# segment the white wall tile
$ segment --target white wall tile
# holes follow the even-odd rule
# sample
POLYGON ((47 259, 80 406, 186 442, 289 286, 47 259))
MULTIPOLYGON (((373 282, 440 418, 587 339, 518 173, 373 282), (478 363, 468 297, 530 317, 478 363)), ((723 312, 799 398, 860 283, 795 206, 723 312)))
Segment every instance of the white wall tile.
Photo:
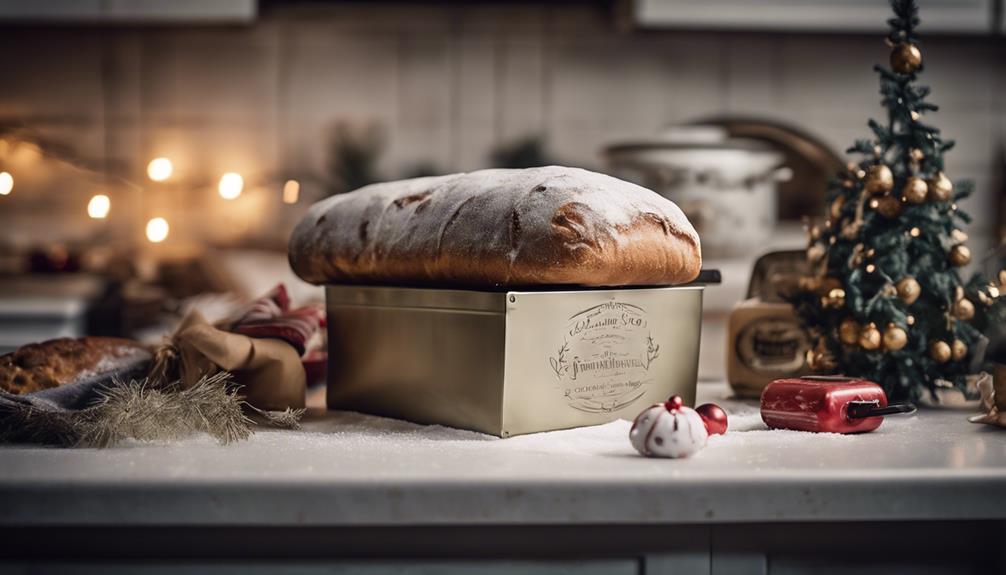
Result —
POLYGON ((274 27, 264 26, 248 30, 240 29, 181 31, 171 30, 147 34, 143 42, 142 101, 144 115, 163 120, 198 120, 202 122, 232 122, 261 123, 272 120, 276 106, 277 84, 277 40, 274 27))
POLYGON ((990 121, 991 111, 971 110, 964 107, 946 107, 926 117, 927 122, 940 129, 942 137, 955 141, 955 146, 946 154, 945 159, 948 170, 955 170, 964 167, 978 167, 986 171, 990 168, 995 158, 997 140, 999 136, 996 123, 990 121))
POLYGON ((32 139, 39 138, 50 152, 65 160, 100 173, 104 169, 105 147, 105 126, 98 117, 93 119, 84 118, 73 121, 55 121, 33 122, 30 131, 32 139))
POLYGON ((952 177, 955 182, 959 182, 963 180, 970 180, 975 190, 972 196, 960 201, 960 207, 971 216, 972 222, 963 229, 973 236, 980 237, 993 235, 996 222, 996 216, 997 202, 993 187, 995 180, 987 171, 976 169, 964 169, 954 173, 952 177))
POLYGON ((452 169, 467 171, 486 167, 488 153, 496 143, 495 129, 498 91, 496 65, 498 46, 496 42, 481 40, 461 40, 453 44, 452 57, 455 61, 453 84, 454 93, 457 103, 456 110, 452 111, 451 130, 452 169))
POLYGON ((526 37, 539 38, 543 34, 548 11, 546 7, 529 4, 521 5, 468 3, 454 6, 451 17, 456 24, 455 31, 464 38, 491 38, 503 35, 510 37, 526 37))
POLYGON ((399 81, 399 51, 397 38, 392 35, 366 35, 350 34, 334 35, 321 42, 302 43, 295 29, 291 34, 288 67, 284 74, 285 82, 281 87, 283 125, 279 127, 284 160, 294 172, 321 173, 324 168, 330 130, 337 121, 376 122, 389 132, 397 122, 399 81))
POLYGON ((546 95, 551 88, 551 80, 546 74, 544 44, 540 39, 504 39, 499 46, 498 65, 499 105, 495 129, 498 133, 498 140, 504 142, 530 135, 543 134, 546 129, 546 114, 545 103, 546 95))
POLYGON ((664 49, 654 53, 654 57, 668 66, 669 82, 668 102, 669 112, 669 122, 680 123, 720 114, 726 111, 728 99, 724 77, 724 68, 725 49, 719 37, 696 34, 683 34, 669 37, 663 40, 664 49))
POLYGON ((432 163, 442 169, 450 170, 452 164, 451 131, 452 111, 454 102, 454 63, 448 41, 436 35, 410 35, 402 37, 400 47, 397 104, 397 121, 392 127, 389 150, 390 161, 405 169, 415 165, 432 163))
POLYGON ((551 128, 557 130, 568 128, 603 128, 620 130, 629 129, 648 134, 652 133, 670 120, 675 96, 672 67, 673 57, 665 44, 660 42, 628 43, 623 39, 611 38, 599 41, 564 39, 555 43, 550 55, 549 68, 552 88, 548 95, 550 100, 551 128), (660 54, 672 56, 666 59, 660 58, 660 54))
POLYGON ((799 36, 782 38, 780 60, 781 105, 786 109, 827 115, 848 113, 861 115, 879 109, 879 83, 877 74, 872 70, 873 64, 883 62, 887 57, 887 49, 879 38, 875 40, 860 38, 799 36))
POLYGON ((780 40, 774 37, 742 35, 723 38, 725 53, 724 72, 727 101, 726 108, 730 113, 739 115, 770 114, 775 115, 780 107, 781 80, 779 50, 780 40))
POLYGON ((922 45, 925 68, 920 77, 920 83, 931 86, 933 101, 949 108, 985 109, 1004 100, 1002 93, 997 91, 997 80, 1002 75, 994 70, 1003 71, 1002 50, 993 39, 963 39, 956 42, 941 38, 925 41, 922 45))
POLYGON ((0 77, 3 86, 0 90, 0 116, 11 119, 49 119, 75 121, 82 117, 100 116, 103 91, 101 81, 102 52, 100 34, 89 30, 57 29, 40 30, 7 28, 0 35, 0 77))

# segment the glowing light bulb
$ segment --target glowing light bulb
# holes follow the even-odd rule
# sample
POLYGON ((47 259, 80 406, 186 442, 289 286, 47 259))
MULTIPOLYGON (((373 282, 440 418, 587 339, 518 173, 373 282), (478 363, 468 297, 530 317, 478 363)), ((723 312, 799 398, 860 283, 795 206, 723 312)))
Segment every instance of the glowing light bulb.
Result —
POLYGON ((94 219, 102 219, 106 218, 110 210, 110 199, 107 195, 99 194, 92 197, 89 202, 87 208, 88 216, 94 219))
POLYGON ((13 189, 14 183, 13 176, 9 172, 3 171, 5 172, 0 172, 0 195, 7 195, 11 193, 13 189))
POLYGON ((235 199, 241 195, 243 188, 243 179, 241 175, 233 172, 229 172, 222 175, 218 186, 218 190, 221 197, 228 200, 235 199))
POLYGON ((153 243, 159 243, 166 239, 169 233, 169 226, 167 221, 161 217, 156 217, 149 220, 146 226, 146 235, 148 240, 153 243))
POLYGON ((289 204, 296 204, 299 198, 300 185, 298 181, 294 180, 288 180, 284 185, 282 198, 284 203, 289 204))
POLYGON ((152 181, 161 182, 170 178, 173 172, 173 165, 169 158, 163 157, 159 157, 150 161, 147 167, 147 172, 148 176, 152 181))

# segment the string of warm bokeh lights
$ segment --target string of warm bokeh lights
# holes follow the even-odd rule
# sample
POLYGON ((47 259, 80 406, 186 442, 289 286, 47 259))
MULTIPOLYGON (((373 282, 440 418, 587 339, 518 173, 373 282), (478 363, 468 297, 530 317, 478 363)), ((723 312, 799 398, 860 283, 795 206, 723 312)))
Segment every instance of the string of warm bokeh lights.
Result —
MULTIPOLYGON (((236 172, 227 172, 221 175, 217 184, 217 191, 220 197, 226 200, 234 200, 241 196, 245 185, 243 176, 236 172)), ((147 175, 152 182, 162 183, 169 181, 174 173, 174 166, 169 157, 158 157, 151 160, 147 166, 147 175)), ((151 243, 160 243, 167 238, 170 228, 169 222, 163 216, 156 216, 147 221, 146 236, 151 243)), ((286 204, 296 204, 299 199, 300 183, 296 180, 287 180, 284 184, 282 190, 282 201, 286 204)))
POLYGON ((111 204, 109 196, 102 194, 97 194, 92 197, 88 203, 87 210, 89 217, 96 219, 105 219, 109 213, 111 204))
MULTIPOLYGON (((216 188, 220 197, 229 201, 239 198, 245 189, 245 180, 241 174, 233 171, 224 173, 220 176, 216 188)), ((175 174, 173 162, 169 157, 155 157, 147 163, 146 174, 150 181, 159 184, 168 183, 175 174)), ((146 239, 152 243, 160 243, 167 239, 170 231, 170 224, 164 216, 156 215, 147 221, 145 229, 146 239)), ((106 194, 95 194, 89 200, 86 207, 88 217, 98 220, 107 219, 111 211, 111 197, 106 194)), ((299 202, 300 182, 291 179, 284 182, 281 196, 283 203, 290 205, 299 202)), ((8 166, 6 170, 0 170, 0 196, 12 195, 15 185, 15 179, 8 166)))
POLYGON ((12 192, 14 185, 14 181, 13 176, 8 172, 4 171, 0 173, 0 195, 8 195, 12 192))

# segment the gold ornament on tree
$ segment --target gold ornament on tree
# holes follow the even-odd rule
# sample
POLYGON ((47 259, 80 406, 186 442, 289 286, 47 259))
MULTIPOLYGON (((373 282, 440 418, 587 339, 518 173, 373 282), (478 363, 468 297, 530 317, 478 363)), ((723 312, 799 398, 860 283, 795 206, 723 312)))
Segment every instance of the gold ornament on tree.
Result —
POLYGON ((836 366, 835 359, 828 349, 825 338, 820 338, 813 350, 808 350, 807 361, 810 368, 816 371, 832 371, 836 366))
POLYGON ((831 219, 836 221, 840 218, 842 209, 844 205, 845 200, 845 196, 839 196, 831 203, 830 207, 829 212, 831 219))
POLYGON ((902 189, 902 196, 907 203, 914 204, 921 204, 925 202, 929 192, 927 183, 921 178, 913 176, 908 179, 902 189))
POLYGON ((807 259, 810 264, 814 265, 820 262, 822 258, 826 255, 826 250, 824 246, 820 244, 816 244, 807 249, 807 259))
POLYGON ((867 193, 874 195, 886 194, 892 190, 894 186, 894 177, 893 173, 889 167, 883 164, 877 164, 870 167, 866 175, 864 186, 867 193))
POLYGON ((969 299, 959 299, 954 305, 953 311, 956 318, 966 321, 971 320, 975 314, 975 306, 969 299))
POLYGON ((920 49, 913 43, 904 42, 897 45, 893 48, 890 57, 891 68, 896 72, 900 74, 907 74, 912 73, 919 69, 922 63, 922 54, 920 49))
POLYGON ((950 345, 943 341, 935 341, 930 344, 930 354, 933 360, 939 363, 945 363, 951 359, 952 355, 950 345))
POLYGON ((908 341, 907 332, 902 328, 892 323, 893 324, 889 324, 883 335, 883 344, 886 350, 896 351, 904 348, 908 341))
POLYGON ((839 337, 842 342, 847 345, 854 345, 858 342, 860 335, 860 326, 854 319, 844 319, 839 326, 839 337))
POLYGON ((966 357, 968 352, 968 348, 966 344, 962 341, 956 338, 951 345, 951 356, 954 361, 961 361, 966 357))
POLYGON ((921 294, 921 287, 914 277, 909 276, 904 278, 897 282, 896 287, 898 297, 907 305, 911 305, 918 299, 921 294))
POLYGON ((822 307, 832 307, 837 309, 845 306, 845 291, 841 288, 835 288, 830 290, 826 296, 822 296, 821 301, 822 307))
POLYGON ((877 211, 883 216, 889 219, 893 219, 900 215, 902 208, 901 202, 896 198, 892 196, 884 196, 877 201, 877 211))
POLYGON ((870 351, 876 350, 880 348, 882 341, 882 336, 878 328, 872 322, 862 329, 859 338, 859 345, 864 349, 870 351))
POLYGON ((970 249, 965 245, 959 244, 952 247, 949 253, 948 258, 950 262, 953 266, 960 267, 967 265, 971 260, 971 254, 970 249))
POLYGON ((942 172, 938 172, 927 184, 930 201, 941 202, 949 201, 952 197, 954 188, 951 180, 942 172))

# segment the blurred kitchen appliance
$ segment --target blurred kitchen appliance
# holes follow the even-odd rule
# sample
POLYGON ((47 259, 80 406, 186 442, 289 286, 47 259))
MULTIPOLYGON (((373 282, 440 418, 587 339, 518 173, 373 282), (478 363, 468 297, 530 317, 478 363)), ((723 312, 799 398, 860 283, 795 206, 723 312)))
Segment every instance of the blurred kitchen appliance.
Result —
POLYGON ((723 126, 672 126, 653 138, 615 143, 605 148, 605 157, 613 175, 645 186, 676 202, 696 228, 702 240, 703 255, 712 257, 745 255, 759 251, 773 233, 777 219, 777 198, 776 183, 791 177, 791 172, 782 166, 783 155, 764 143, 749 139, 731 138, 723 126))
POLYGON ((811 345, 810 337, 790 303, 785 300, 785 295, 797 287, 800 277, 806 274, 806 254, 801 249, 766 253, 756 261, 748 289, 747 298, 736 305, 729 318, 727 349, 727 380, 738 397, 758 398, 765 386, 777 379, 801 376, 810 372, 806 357, 811 345))
POLYGON ((815 217, 823 213, 829 183, 846 166, 846 159, 823 140, 804 130, 789 123, 755 116, 726 115, 701 119, 693 124, 705 126, 718 126, 725 129, 730 137, 759 141, 784 155, 783 164, 792 171, 792 178, 778 184, 778 219, 783 220, 803 221, 806 217, 815 217))

